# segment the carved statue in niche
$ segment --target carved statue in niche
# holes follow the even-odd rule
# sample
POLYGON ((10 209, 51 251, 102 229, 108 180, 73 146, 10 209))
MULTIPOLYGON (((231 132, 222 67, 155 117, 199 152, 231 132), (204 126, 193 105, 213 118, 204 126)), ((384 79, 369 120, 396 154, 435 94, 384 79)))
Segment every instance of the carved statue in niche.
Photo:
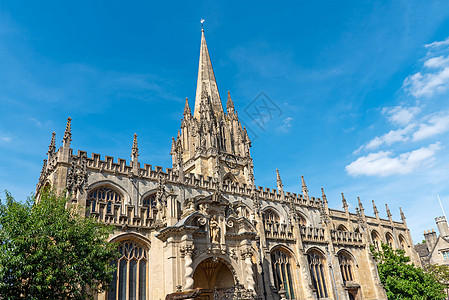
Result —
POLYGON ((218 223, 216 215, 214 215, 210 221, 210 230, 211 242, 213 243, 217 243, 217 245, 220 241, 220 230, 219 223, 218 223))

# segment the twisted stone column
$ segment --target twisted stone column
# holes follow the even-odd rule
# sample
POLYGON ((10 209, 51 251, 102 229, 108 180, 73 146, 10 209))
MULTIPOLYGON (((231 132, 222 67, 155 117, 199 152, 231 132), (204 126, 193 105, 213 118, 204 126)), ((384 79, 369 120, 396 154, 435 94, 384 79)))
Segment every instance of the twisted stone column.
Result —
POLYGON ((253 269, 252 256, 252 252, 251 248, 246 248, 248 249, 242 250, 242 258, 244 259, 246 267, 246 281, 247 289, 253 291, 255 291, 255 282, 253 276, 253 269))
POLYGON ((182 251, 184 255, 185 265, 184 263, 185 271, 185 276, 184 274, 185 280, 185 284, 184 289, 185 291, 192 290, 193 288, 194 283, 193 276, 192 259, 193 245, 187 245, 183 247, 181 251, 182 251))

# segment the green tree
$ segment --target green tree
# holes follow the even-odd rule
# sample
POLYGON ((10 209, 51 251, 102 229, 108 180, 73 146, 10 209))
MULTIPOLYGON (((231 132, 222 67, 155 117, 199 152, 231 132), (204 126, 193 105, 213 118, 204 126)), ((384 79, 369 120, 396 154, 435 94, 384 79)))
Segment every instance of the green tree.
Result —
POLYGON ((424 270, 410 263, 410 258, 404 255, 405 250, 394 250, 388 245, 382 244, 382 251, 375 251, 373 246, 371 250, 378 264, 378 270, 381 282, 384 286, 389 300, 395 299, 434 300, 445 299, 444 288, 431 274, 424 272, 424 270))
POLYGON ((16 202, 10 194, 6 192, 6 201, 0 201, 0 299, 85 299, 92 298, 92 292, 103 291, 112 279, 113 269, 110 265, 110 261, 115 258, 117 245, 106 242, 107 238, 112 231, 111 227, 101 224, 91 218, 84 217, 84 213, 77 211, 74 206, 66 208, 67 198, 57 196, 54 191, 48 190, 43 192, 38 202, 34 198, 28 199, 26 203, 16 202))

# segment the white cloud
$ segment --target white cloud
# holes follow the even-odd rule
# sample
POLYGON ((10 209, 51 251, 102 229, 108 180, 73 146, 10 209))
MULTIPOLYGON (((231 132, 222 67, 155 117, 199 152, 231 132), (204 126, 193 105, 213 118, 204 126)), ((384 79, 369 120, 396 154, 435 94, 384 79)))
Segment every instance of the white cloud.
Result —
POLYGON ((429 97, 434 95, 434 94, 443 92, 447 90, 449 86, 449 67, 446 67, 437 72, 431 73, 423 74, 419 72, 406 78, 403 85, 403 88, 416 98, 423 97, 429 97))
POLYGON ((408 135, 415 127, 417 125, 413 124, 410 124, 404 128, 396 130, 392 130, 386 134, 376 137, 369 142, 363 147, 368 150, 372 150, 377 148, 384 144, 389 145, 390 145, 396 142, 407 141, 410 139, 408 135))
POLYGON ((369 176, 379 176, 383 177, 395 174, 406 174, 410 173, 425 163, 430 163, 434 160, 434 156, 437 151, 441 149, 440 143, 438 142, 428 146, 409 152, 404 153, 394 157, 392 151, 382 151, 375 153, 371 153, 366 156, 359 157, 358 159, 345 167, 347 173, 352 176, 366 175, 369 176))
POLYGON ((425 139, 445 132, 449 130, 449 112, 445 112, 445 114, 440 114, 431 116, 427 122, 420 124, 418 130, 413 133, 413 141, 417 141, 425 139))
POLYGON ((410 123, 419 112, 421 112, 421 108, 414 106, 416 107, 411 107, 395 106, 397 107, 388 108, 384 108, 382 111, 383 113, 388 115, 388 119, 391 123, 399 125, 406 125, 410 123))
POLYGON ((439 56, 437 57, 432 57, 425 61, 424 66, 428 68, 441 68, 445 67, 449 65, 449 57, 439 56))
POLYGON ((441 41, 436 41, 429 44, 426 44, 425 47, 428 48, 439 48, 445 46, 449 46, 449 38, 445 39, 447 40, 441 41))

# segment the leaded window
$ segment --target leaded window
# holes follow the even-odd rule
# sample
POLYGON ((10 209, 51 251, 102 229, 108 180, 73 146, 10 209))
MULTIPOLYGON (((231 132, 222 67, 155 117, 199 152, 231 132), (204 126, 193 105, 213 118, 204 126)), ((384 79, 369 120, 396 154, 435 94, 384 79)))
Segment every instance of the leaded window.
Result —
POLYGON ((343 279, 344 282, 348 281, 352 281, 354 280, 353 273, 353 265, 351 257, 347 254, 342 252, 343 253, 339 253, 338 258, 341 272, 343 279))
POLYGON ((278 291, 283 287, 287 293, 286 295, 287 299, 295 299, 294 293, 294 289, 292 277, 291 262, 291 258, 286 252, 279 250, 275 250, 271 255, 272 265, 275 283, 275 287, 276 287, 278 291))
POLYGON ((386 240, 388 245, 392 248, 394 248, 394 241, 392 235, 389 233, 387 233, 386 236, 386 240))
POLYGON ((312 283, 317 293, 317 298, 327 298, 328 294, 326 285, 324 265, 324 261, 323 257, 314 251, 313 251, 308 254, 308 259, 309 267, 312 279, 312 283))
POLYGON ((157 208, 156 193, 155 193, 148 196, 144 199, 142 203, 144 207, 147 207, 147 218, 148 218, 152 217, 157 210, 157 208), (154 213, 151 213, 152 212, 154 213))
POLYGON ((132 241, 124 241, 118 246, 119 258, 111 263, 116 269, 107 296, 108 300, 146 300, 147 266, 147 252, 142 246, 132 241))
POLYGON ((122 200, 122 196, 115 190, 111 188, 107 187, 99 187, 89 192, 88 199, 90 202, 92 207, 92 211, 96 211, 97 207, 96 207, 98 202, 107 202, 106 209, 107 214, 112 212, 112 204, 116 203, 120 204, 122 200))

